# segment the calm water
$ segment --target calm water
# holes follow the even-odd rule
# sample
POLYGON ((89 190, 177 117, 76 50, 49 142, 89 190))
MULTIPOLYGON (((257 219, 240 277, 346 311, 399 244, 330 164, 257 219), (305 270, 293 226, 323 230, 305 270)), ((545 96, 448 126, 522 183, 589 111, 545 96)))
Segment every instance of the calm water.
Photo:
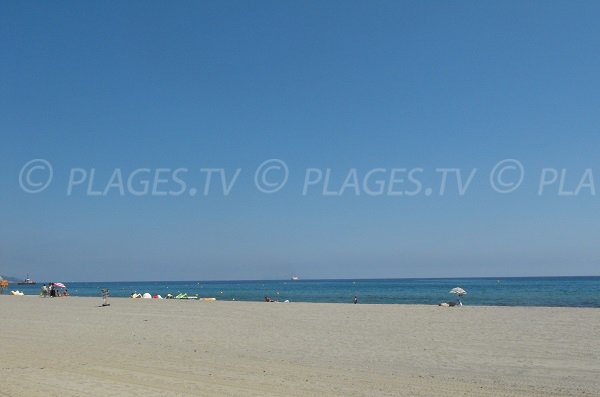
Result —
MULTIPOLYGON (((459 286, 468 291, 468 295, 462 301, 468 305, 543 306, 600 307, 600 277, 558 277, 556 278, 512 278, 418 279, 350 280, 255 281, 165 282, 81 282, 65 283, 73 296, 100 296, 100 288, 108 288, 113 297, 127 297, 134 291, 165 295, 169 293, 175 295, 180 292, 225 300, 262 301, 266 295, 279 300, 289 300, 295 302, 320 302, 349 303, 354 295, 358 295, 360 303, 371 304, 434 304, 444 301, 452 300, 453 296, 448 293, 450 289, 459 286)), ((10 289, 22 289, 27 295, 38 294, 41 285, 31 286, 19 286, 11 284, 10 289)))

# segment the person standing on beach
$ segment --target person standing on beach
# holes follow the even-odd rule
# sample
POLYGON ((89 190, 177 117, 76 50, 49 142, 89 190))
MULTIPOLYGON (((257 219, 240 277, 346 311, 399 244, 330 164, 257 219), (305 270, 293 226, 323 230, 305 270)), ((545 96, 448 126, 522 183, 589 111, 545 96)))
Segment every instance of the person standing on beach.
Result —
POLYGON ((353 298, 353 304, 357 304, 358 302, 358 298, 359 297, 355 296, 353 298))

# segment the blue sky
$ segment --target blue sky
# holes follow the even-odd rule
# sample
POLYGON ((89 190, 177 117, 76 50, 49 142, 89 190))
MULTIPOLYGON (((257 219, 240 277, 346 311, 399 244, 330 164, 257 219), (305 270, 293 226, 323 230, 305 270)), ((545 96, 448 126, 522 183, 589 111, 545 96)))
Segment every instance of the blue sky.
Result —
POLYGON ((600 6, 597 2, 316 2, 130 2, 8 2, 0 4, 0 45, 3 55, 0 65, 0 176, 3 181, 0 201, 0 274, 23 276, 28 272, 37 279, 88 280, 266 279, 286 278, 295 273, 305 278, 561 275, 598 275, 599 196, 585 189, 576 197, 557 196, 557 184, 537 195, 541 168, 567 169, 567 184, 571 189, 589 167, 600 189, 597 147, 600 142, 600 53, 598 49, 600 6), (372 168, 424 168, 423 186, 436 189, 435 168, 461 168, 466 176, 473 167, 478 169, 468 193, 407 197, 344 194, 340 197, 323 197, 318 187, 302 196, 305 168, 331 168, 332 178, 339 186, 351 167, 363 175, 372 168), (66 192, 71 168, 96 169, 98 186, 105 185, 115 167, 127 174, 138 168, 188 168, 187 186, 202 189, 200 168, 223 168, 231 175, 239 167, 242 171, 230 194, 165 197, 123 195, 88 196, 80 185, 70 197, 66 192), (498 194, 490 188, 488 175, 496 163, 507 158, 520 160, 525 170, 524 184, 512 194, 498 194), (267 195, 256 190, 252 176, 260 163, 273 158, 284 160, 290 170, 288 184, 277 193, 267 195), (29 160, 41 158, 51 162, 55 175, 49 188, 38 194, 24 193, 19 184, 19 171, 29 160))

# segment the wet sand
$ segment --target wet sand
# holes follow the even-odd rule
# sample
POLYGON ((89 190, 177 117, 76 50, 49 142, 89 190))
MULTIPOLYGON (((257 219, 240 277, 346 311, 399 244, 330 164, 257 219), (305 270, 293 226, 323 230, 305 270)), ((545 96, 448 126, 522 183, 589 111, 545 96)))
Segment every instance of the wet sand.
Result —
POLYGON ((485 307, 442 308, 434 306, 224 302, 110 299, 111 307, 100 308, 101 298, 50 298, 0 296, 0 396, 267 396, 433 396, 452 395, 475 396, 600 396, 600 309, 485 307))

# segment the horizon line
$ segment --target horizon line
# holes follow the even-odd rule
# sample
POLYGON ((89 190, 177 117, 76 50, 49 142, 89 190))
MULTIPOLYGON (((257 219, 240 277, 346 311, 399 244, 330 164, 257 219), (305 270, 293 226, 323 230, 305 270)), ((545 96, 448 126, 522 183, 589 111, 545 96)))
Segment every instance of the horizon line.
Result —
MULTIPOLYGON (((177 282, 257 282, 290 281, 291 282, 314 281, 370 281, 393 280, 446 280, 469 279, 520 279, 543 278, 591 278, 600 277, 600 275, 552 275, 548 276, 473 276, 463 277, 459 276, 445 277, 386 277, 364 278, 310 278, 295 280, 290 279, 292 278, 281 279, 210 279, 200 280, 196 279, 180 280, 122 280, 106 281, 108 280, 92 281, 88 280, 84 281, 75 281, 71 280, 63 281, 66 283, 121 283, 129 282, 144 283, 155 283, 160 282, 164 283, 177 282)), ((48 282, 35 281, 36 284, 43 284, 48 282)), ((11 278, 15 278, 7 275, 5 279, 11 278)), ((24 281, 20 279, 16 282, 24 281)))

